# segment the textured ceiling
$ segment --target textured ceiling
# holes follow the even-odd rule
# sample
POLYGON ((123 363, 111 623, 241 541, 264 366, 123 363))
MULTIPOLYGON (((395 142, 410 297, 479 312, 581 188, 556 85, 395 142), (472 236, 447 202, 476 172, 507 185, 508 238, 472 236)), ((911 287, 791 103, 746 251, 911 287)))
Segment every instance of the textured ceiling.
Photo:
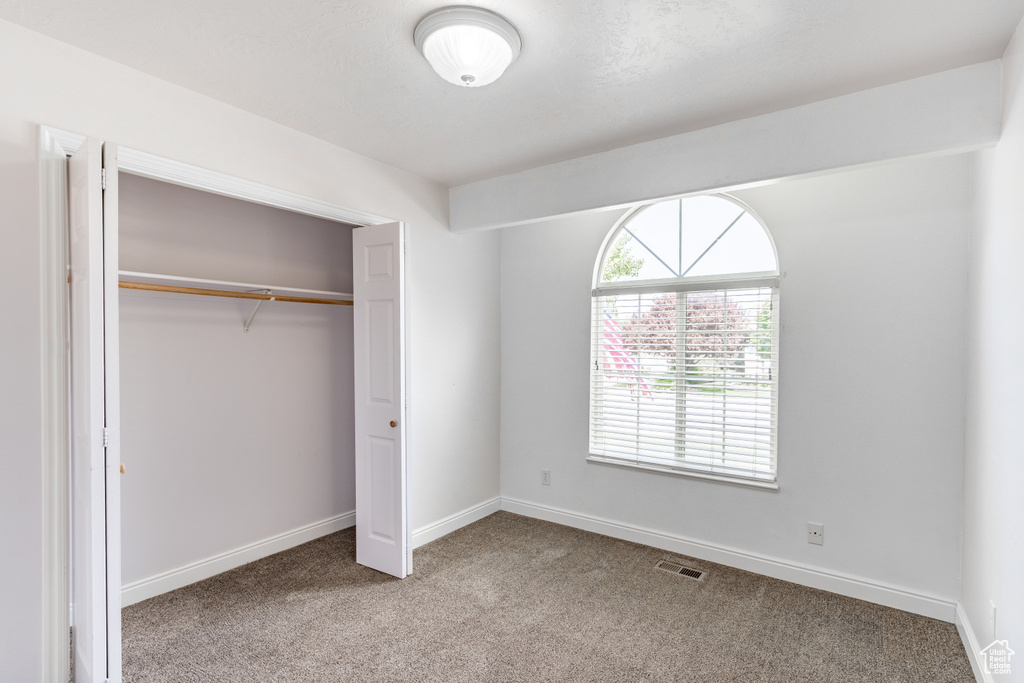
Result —
POLYGON ((458 88, 438 78, 413 47, 412 33, 419 18, 449 3, 425 0, 178 0, 158 3, 135 0, 0 0, 0 17, 376 159, 450 186, 796 105, 1001 56, 1024 10, 1024 0, 495 0, 477 2, 514 22, 524 39, 523 53, 496 84, 476 89, 458 88))

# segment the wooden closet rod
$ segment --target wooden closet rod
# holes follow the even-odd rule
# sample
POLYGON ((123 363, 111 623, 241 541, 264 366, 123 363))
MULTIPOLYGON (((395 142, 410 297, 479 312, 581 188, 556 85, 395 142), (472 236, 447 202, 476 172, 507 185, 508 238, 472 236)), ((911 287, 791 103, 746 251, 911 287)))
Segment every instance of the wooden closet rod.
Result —
POLYGON ((167 285, 135 282, 119 280, 119 288, 209 296, 268 301, 275 301, 352 306, 353 301, 332 299, 289 296, 249 292, 238 292, 167 285))

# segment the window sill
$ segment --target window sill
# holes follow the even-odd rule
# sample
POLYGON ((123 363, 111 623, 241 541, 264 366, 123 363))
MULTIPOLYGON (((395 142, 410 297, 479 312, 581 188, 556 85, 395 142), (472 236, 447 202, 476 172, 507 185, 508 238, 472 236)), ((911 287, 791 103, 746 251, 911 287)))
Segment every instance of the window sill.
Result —
POLYGON ((769 482, 735 478, 666 466, 647 463, 621 460, 592 454, 587 457, 587 462, 626 468, 696 479, 751 488, 774 491, 779 491, 779 486, 777 482, 769 482))

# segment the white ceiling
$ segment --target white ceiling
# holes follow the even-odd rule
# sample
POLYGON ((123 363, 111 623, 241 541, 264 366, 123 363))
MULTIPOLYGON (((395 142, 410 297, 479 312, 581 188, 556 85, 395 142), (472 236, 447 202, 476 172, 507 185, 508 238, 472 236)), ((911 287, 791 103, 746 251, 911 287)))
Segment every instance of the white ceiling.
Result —
POLYGON ((0 17, 357 152, 451 186, 1000 57, 1024 11, 1024 0, 485 0, 475 3, 507 17, 519 30, 525 43, 520 58, 495 85, 472 89, 450 85, 435 75, 413 46, 413 29, 422 15, 451 3, 431 0, 0 0, 0 17))

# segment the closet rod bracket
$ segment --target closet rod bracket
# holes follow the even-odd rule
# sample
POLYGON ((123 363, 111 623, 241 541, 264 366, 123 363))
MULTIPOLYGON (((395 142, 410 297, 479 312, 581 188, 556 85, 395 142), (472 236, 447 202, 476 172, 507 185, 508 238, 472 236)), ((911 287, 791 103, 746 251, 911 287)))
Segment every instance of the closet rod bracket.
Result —
MULTIPOLYGON (((244 324, 244 332, 247 334, 253 321, 265 300, 260 298, 256 303, 254 308, 244 324)), ((269 289, 260 289, 258 290, 248 290, 252 293, 268 294, 269 296, 273 292, 269 289)), ((275 297, 271 297, 268 301, 274 301, 275 297)))

